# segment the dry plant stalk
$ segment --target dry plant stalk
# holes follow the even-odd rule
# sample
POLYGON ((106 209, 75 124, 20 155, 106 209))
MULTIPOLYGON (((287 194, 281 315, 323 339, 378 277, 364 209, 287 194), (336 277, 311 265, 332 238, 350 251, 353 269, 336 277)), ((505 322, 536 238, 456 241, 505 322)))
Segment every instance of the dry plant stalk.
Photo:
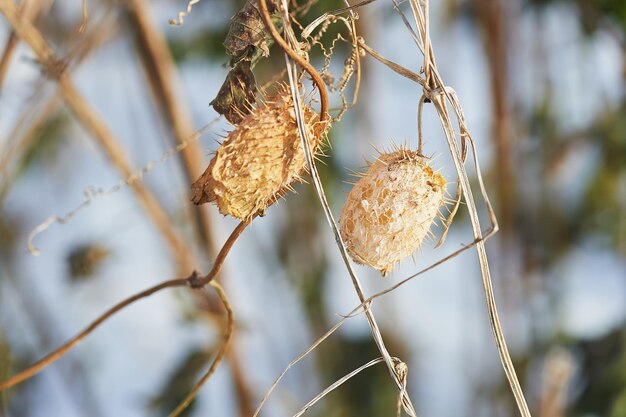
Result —
MULTIPOLYGON (((214 201, 222 214, 246 220, 257 214, 261 214, 290 188, 292 183, 300 178, 306 164, 304 152, 298 134, 291 96, 288 91, 283 89, 276 96, 257 108, 237 125, 217 151, 203 175, 192 186, 193 193, 192 200, 196 205, 214 201)), ((304 110, 310 148, 315 152, 321 144, 326 123, 320 122, 314 111, 308 107, 304 110)))
POLYGON ((380 271, 384 277, 397 263, 417 251, 430 232, 430 228, 438 214, 443 203, 446 181, 438 172, 433 171, 425 157, 416 152, 401 148, 393 152, 381 154, 355 185, 348 195, 340 216, 340 231, 349 253, 357 263, 368 265, 380 271))
POLYGON ((331 210, 328 204, 320 178, 315 165, 313 153, 308 144, 307 133, 301 94, 298 87, 297 72, 297 64, 310 75, 319 92, 321 105, 321 117, 323 121, 328 117, 328 95, 323 81, 320 75, 303 56, 301 45, 297 40, 292 28, 288 11, 288 5, 286 0, 282 0, 280 7, 284 30, 288 42, 283 39, 272 23, 267 6, 266 0, 257 0, 266 25, 277 44, 284 50, 286 63, 299 133, 306 156, 307 165, 311 175, 312 181, 330 227, 335 237, 337 245, 345 264, 358 297, 365 307, 364 312, 374 340, 402 397, 401 401, 405 411, 411 416, 415 416, 416 412, 396 367, 382 337, 378 324, 365 298, 361 284, 350 262, 348 254, 331 210))
POLYGON ((181 405, 171 415, 177 415, 186 408, 202 386, 212 375, 223 360, 226 351, 226 347, 230 341, 234 326, 234 321, 230 304, 223 289, 218 283, 213 281, 222 268, 228 254, 236 241, 248 225, 249 221, 242 221, 233 231, 223 246, 216 258, 212 268, 205 276, 194 271, 186 278, 168 280, 133 295, 120 302, 101 315, 73 338, 57 349, 24 370, 3 381, 0 381, 0 392, 11 388, 27 380, 61 358, 88 336, 97 328, 111 317, 135 302, 143 299, 165 289, 186 286, 195 289, 199 289, 209 285, 213 287, 222 301, 226 310, 228 323, 224 337, 224 345, 219 351, 210 367, 181 405))
MULTIPOLYGON (((503 367, 522 417, 530 417, 529 411, 509 354, 498 317, 484 243, 484 239, 490 236, 497 231, 497 222, 484 186, 477 159, 475 146, 467 128, 462 109, 454 91, 444 84, 437 70, 430 37, 429 22, 429 1, 408 0, 418 29, 415 33, 395 1, 396 9, 402 16, 424 58, 423 70, 426 77, 410 77, 424 87, 424 97, 434 104, 441 122, 458 176, 461 191, 466 201, 475 238, 475 245, 478 253, 490 322, 503 367), (472 151, 481 193, 489 212, 492 228, 485 233, 481 230, 477 210, 467 172, 464 165, 467 146, 468 142, 472 151), (461 146, 457 142, 457 134, 447 109, 450 103, 457 117, 461 146)), ((259 0, 260 8, 264 15, 265 22, 276 41, 288 56, 287 65, 290 77, 290 84, 298 118, 299 131, 306 152, 308 147, 296 77, 296 63, 309 73, 320 90, 320 96, 325 98, 325 88, 317 73, 297 52, 300 47, 290 26, 287 1, 282 0, 282 13, 284 30, 289 43, 285 42, 273 26, 267 9, 266 0, 259 0)), ((368 308, 370 303, 365 299, 359 282, 346 255, 346 249, 327 203, 322 186, 309 149, 307 153, 307 161, 318 196, 321 202, 356 291, 365 309, 365 313, 371 328, 374 339, 388 366, 391 374, 403 396, 402 400, 406 411, 414 415, 410 400, 387 351, 372 313, 368 308)), ((395 64, 389 66, 403 75, 413 75, 411 71, 402 69, 399 65, 395 64)))
POLYGON ((453 89, 446 86, 437 68, 430 38, 429 21, 429 1, 408 0, 417 29, 414 39, 425 57, 423 65, 427 87, 424 87, 424 95, 433 102, 442 126, 457 173, 463 196, 466 202, 475 239, 481 274, 490 324, 500 359, 520 413, 524 417, 530 417, 530 413, 509 353, 500 322, 497 310, 483 234, 481 227, 475 200, 467 171, 464 165, 465 160, 464 153, 465 146, 469 143, 472 152, 481 194, 486 205, 493 225, 489 234, 498 230, 496 218, 484 186, 477 158, 475 145, 467 127, 462 107, 453 89), (449 105, 454 110, 461 144, 457 143, 457 131, 449 113, 449 105))
MULTIPOLYGON (((0 11, 10 24, 17 35, 28 44, 50 76, 57 80, 65 101, 77 118, 86 129, 92 133, 97 142, 103 149, 114 166, 121 172, 124 177, 132 176, 132 170, 120 142, 113 133, 80 93, 75 86, 70 76, 65 70, 65 63, 59 59, 38 29, 31 23, 20 16, 17 6, 10 0, 0 0, 0 11)), ((168 244, 180 270, 187 273, 193 269, 194 261, 185 241, 181 238, 175 229, 167 213, 158 200, 149 190, 139 183, 130 184, 138 199, 142 204, 144 209, 168 244)))

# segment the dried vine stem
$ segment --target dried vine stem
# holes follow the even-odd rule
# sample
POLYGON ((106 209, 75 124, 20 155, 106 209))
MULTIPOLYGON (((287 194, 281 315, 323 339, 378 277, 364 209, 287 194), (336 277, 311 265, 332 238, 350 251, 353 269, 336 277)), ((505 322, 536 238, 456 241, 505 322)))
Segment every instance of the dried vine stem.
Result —
POLYGON ((362 307, 358 305, 351 314, 345 316, 323 335, 312 344, 299 356, 287 365, 287 366, 275 380, 264 396, 252 417, 257 417, 273 392, 283 378, 289 370, 312 352, 345 323, 350 318, 355 317, 357 312, 362 307))
POLYGON ((362 314, 366 311, 368 305, 375 299, 383 296, 403 286, 414 279, 426 273, 452 259, 464 252, 472 248, 480 241, 486 240, 494 234, 496 230, 492 227, 491 229, 487 230, 483 233, 483 237, 479 240, 475 240, 471 243, 451 253, 410 276, 387 288, 369 297, 363 302, 341 318, 334 326, 312 344, 299 356, 291 362, 290 362, 273 383, 264 396, 253 416, 257 417, 264 405, 287 372, 298 363, 313 351, 342 326, 347 320, 362 314))
POLYGON ((282 37, 272 22, 267 5, 267 0, 258 0, 259 8, 266 27, 274 39, 274 40, 289 57, 299 65, 311 76, 319 91, 321 107, 320 110, 320 122, 324 122, 329 119, 328 108, 328 94, 324 82, 319 74, 312 65, 308 62, 292 48, 289 45, 282 37))
POLYGON ((419 75, 389 60, 385 58, 379 54, 365 43, 363 39, 359 37, 359 46, 374 58, 387 66, 395 72, 419 84, 424 88, 428 88, 427 83, 425 79, 419 75))
MULTIPOLYGON (((1 90, 9 64, 18 44, 19 39, 15 31, 11 31, 7 39, 1 56, 0 57, 0 90, 1 90)), ((45 0, 22 0, 19 7, 20 13, 23 18, 30 21, 35 20, 43 8, 47 8, 49 5, 45 0)))
POLYGON ((4 381, 0 382, 0 392, 8 389, 32 377, 51 364, 55 362, 63 356, 86 337, 102 323, 118 312, 134 302, 149 296, 163 289, 183 286, 188 284, 189 278, 184 278, 166 281, 134 295, 124 300, 108 310, 77 335, 65 344, 59 348, 35 363, 28 368, 4 381))
POLYGON ((149 296, 164 289, 178 287, 187 286, 195 289, 199 289, 212 282, 213 278, 218 274, 222 267, 227 256, 237 239, 251 221, 242 221, 233 231, 223 246, 215 260, 214 264, 210 272, 203 276, 194 271, 186 278, 182 278, 165 281, 127 298, 106 311, 72 339, 28 368, 4 381, 0 382, 0 392, 11 388, 35 375, 51 364, 55 362, 67 353, 75 346, 84 339, 109 318, 133 303, 149 296))
MULTIPOLYGON (((379 363, 384 362, 384 358, 381 357, 374 359, 347 374, 333 383, 312 399, 292 417, 300 417, 311 407, 325 396, 356 375, 362 371, 379 363)), ((396 357, 391 359, 397 359, 396 357)))
MULTIPOLYGON (((4 140, 0 140, 0 174, 4 177, 0 187, 0 200, 7 194, 12 184, 12 177, 16 175, 11 169, 10 162, 19 159, 26 148, 31 145, 36 133, 50 116, 57 112, 62 103, 60 92, 56 90, 49 92, 44 86, 48 81, 46 76, 42 75, 33 89, 34 93, 26 104, 27 108, 9 131, 4 140)), ((66 70, 76 69, 95 48, 106 40, 110 34, 116 32, 115 27, 116 21, 107 14, 107 19, 99 22, 93 29, 82 35, 81 41, 64 56, 64 61, 68 63, 66 70)), ((2 85, 2 77, 0 68, 0 89, 2 85)), ((38 5, 43 6, 44 1, 49 0, 42 0, 38 5)))
MULTIPOLYGON (((336 242, 352 281, 355 290, 361 303, 366 303, 362 287, 358 278, 355 273, 325 195, 307 138, 303 115, 302 100, 298 86, 296 64, 300 65, 313 79, 320 91, 322 106, 327 99, 324 84, 316 70, 307 62, 303 60, 293 48, 297 48, 297 42, 291 28, 287 11, 288 7, 286 1, 282 1, 282 11, 283 25, 287 38, 293 44, 289 46, 272 25, 265 0, 259 0, 259 6, 269 31, 275 39, 276 43, 285 51, 285 56, 298 128, 310 173, 319 199, 321 203, 327 220, 335 237, 336 242)), ((403 404, 407 413, 412 416, 416 415, 415 410, 399 376, 391 356, 386 347, 379 328, 371 309, 370 303, 367 303, 365 309, 365 314, 372 333, 373 338, 388 368, 390 374, 403 396, 403 404)))
POLYGON ((169 416, 170 417, 178 417, 186 409, 197 395, 202 387, 215 372, 225 356, 231 341, 234 330, 234 317, 231 304, 224 290, 218 282, 212 279, 208 284, 214 288, 221 300, 227 313, 227 325, 226 330, 223 336, 223 342, 220 348, 208 370, 196 384, 192 390, 169 416))
MULTIPOLYGON (((477 163, 473 141, 470 136, 467 128, 461 106, 452 89, 446 87, 437 69, 429 32, 429 0, 409 0, 410 7, 418 30, 419 45, 424 55, 424 67, 426 82, 428 88, 424 88, 424 93, 434 104, 444 131, 468 209, 474 235, 477 240, 482 238, 480 223, 476 206, 467 172, 464 166, 464 159, 456 139, 456 135, 448 109, 448 102, 455 111, 462 141, 469 140, 473 150, 477 172, 482 193, 492 219, 496 220, 485 190, 477 163)), ((479 240, 476 245, 490 324, 500 358, 520 413, 523 417, 530 417, 530 413, 509 354, 498 315, 485 246, 483 240, 479 240)), ((497 223, 494 223, 494 231, 497 230, 497 223)))

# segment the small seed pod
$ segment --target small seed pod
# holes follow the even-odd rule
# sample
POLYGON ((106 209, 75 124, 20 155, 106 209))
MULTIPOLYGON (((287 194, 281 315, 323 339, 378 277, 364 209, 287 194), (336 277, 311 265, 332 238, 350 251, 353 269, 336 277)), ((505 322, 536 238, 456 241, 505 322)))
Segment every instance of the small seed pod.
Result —
POLYGON ((430 229, 444 201, 445 179, 430 167, 424 157, 415 152, 405 149, 400 149, 393 152, 382 154, 355 185, 348 195, 340 217, 340 232, 350 255, 357 263, 369 265, 379 270, 384 277, 401 260, 413 254, 420 246, 425 237, 430 233, 430 229))
MULTIPOLYGON (((274 98, 257 107, 238 124, 219 148, 203 175, 192 184, 192 202, 197 205, 214 201, 222 214, 246 220, 257 214, 261 214, 290 188, 291 184, 300 177, 306 166, 306 161, 297 127, 291 96, 289 89, 282 89, 274 98)), ((318 115, 310 108, 304 105, 304 118, 308 141, 313 153, 319 148, 326 124, 318 122, 318 115)))

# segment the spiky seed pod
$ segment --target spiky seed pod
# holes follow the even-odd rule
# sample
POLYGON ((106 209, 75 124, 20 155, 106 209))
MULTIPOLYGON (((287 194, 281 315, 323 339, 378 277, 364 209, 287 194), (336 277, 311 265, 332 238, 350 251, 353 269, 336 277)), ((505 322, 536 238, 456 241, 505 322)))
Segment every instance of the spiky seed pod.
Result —
POLYGON ((383 276, 393 269, 395 264, 414 253, 428 234, 443 202, 446 182, 444 178, 430 167, 424 157, 415 152, 405 149, 399 149, 393 152, 381 154, 354 186, 348 195, 340 217, 340 232, 350 255, 357 263, 369 265, 381 271, 383 276))
MULTIPOLYGON (((238 124, 219 148, 203 175, 192 184, 192 201, 197 204, 215 201, 222 214, 246 220, 258 213, 262 213, 290 188, 291 184, 300 177, 307 165, 299 134, 289 89, 281 89, 274 98, 257 107, 238 124)), ((321 143, 326 124, 318 122, 318 115, 310 108, 304 105, 304 120, 310 147, 315 153, 321 143)))

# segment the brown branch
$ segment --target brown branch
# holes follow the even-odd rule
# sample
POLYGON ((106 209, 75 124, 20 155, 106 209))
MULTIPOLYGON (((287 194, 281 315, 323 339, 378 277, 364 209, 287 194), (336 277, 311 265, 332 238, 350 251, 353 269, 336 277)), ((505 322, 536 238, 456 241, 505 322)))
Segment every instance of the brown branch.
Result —
POLYGON ((379 54, 365 43, 363 39, 359 37, 358 43, 360 47, 374 58, 380 62, 387 66, 395 72, 402 76, 411 80, 421 85, 425 90, 430 91, 430 88, 428 87, 425 79, 419 75, 410 70, 395 63, 385 58, 379 54))
POLYGON ((173 412, 168 417, 177 417, 185 410, 197 395, 199 391, 202 387, 215 372, 223 360, 227 351, 229 345, 231 341, 234 330, 234 321, 232 307, 228 299, 224 290, 218 282, 214 280, 208 283, 214 288, 221 300, 227 313, 227 326, 223 337, 224 341, 221 347, 208 370, 197 383, 192 390, 173 412))
MULTIPOLYGON (((201 278, 195 273, 184 279, 167 281, 131 297, 116 305, 100 317, 73 339, 23 372, 11 378, 0 385, 0 390, 5 390, 33 376, 64 355, 110 317, 132 303, 163 289, 185 285, 195 288, 200 288, 207 284, 214 285, 211 281, 220 270, 231 247, 249 222, 244 222, 237 227, 220 252, 210 273, 201 278)), ((156 71, 156 89, 165 104, 165 111, 168 116, 178 142, 181 143, 191 137, 192 129, 183 109, 170 86, 168 72, 156 71)), ((66 99, 70 105, 80 103, 78 94, 70 83, 64 67, 42 40, 37 38, 37 33, 31 31, 31 47, 40 49, 35 51, 47 70, 58 80, 66 99)), ((228 318, 228 325, 225 344, 213 362, 208 372, 189 395, 179 409, 185 408, 216 369, 223 359, 234 328, 231 308, 221 288, 217 290, 225 306, 228 318)), ((190 177, 198 175, 202 172, 201 150, 188 149, 186 163, 190 177)), ((79 116, 94 131, 102 133, 106 128, 105 124, 98 125, 98 120, 85 112, 85 106, 77 105, 72 108, 79 116)), ((152 41, 145 50, 150 50, 149 54, 155 61, 153 68, 162 68, 162 59, 159 59, 159 48, 165 46, 164 39, 162 45, 154 42, 153 36, 145 36, 152 41)), ((105 148, 114 161, 123 161, 123 153, 110 146, 106 148, 106 142, 110 145, 112 141, 105 141, 105 148)), ((6 9, 0 3, 0 10, 7 14, 6 9)), ((14 22, 7 18, 14 26, 20 22, 14 22)), ((208 231, 208 218, 204 230, 208 231)), ((139 18, 142 22, 146 25, 146 21, 139 18)), ((125 174, 130 176, 130 170, 125 174)), ((209 251, 215 250, 209 247, 209 251)))
POLYGON ((18 43, 18 39, 14 32, 11 32, 5 44, 4 50, 0 59, 0 92, 2 89, 2 84, 12 56, 18 43))
MULTIPOLYGON (((4 198, 10 189, 15 172, 9 170, 9 164, 20 157, 20 153, 30 146, 36 134, 44 123, 49 119, 50 115, 55 114, 62 103, 60 91, 51 91, 41 87, 48 82, 43 75, 34 89, 35 93, 26 104, 26 109, 6 136, 6 140, 0 143, 12 144, 5 146, 6 151, 0 153, 0 174, 4 176, 0 190, 0 201, 4 198)), ((108 39, 115 31, 115 19, 110 18, 100 23, 92 30, 82 37, 82 41, 70 50, 64 60, 68 62, 67 67, 74 69, 81 64, 91 51, 108 39)))
POLYGON ((0 173, 3 177, 2 185, 0 183, 0 200, 4 199, 10 190, 17 169, 9 167, 11 163, 22 158, 19 154, 24 154, 26 150, 30 147, 37 134, 42 128, 45 122, 49 120, 52 115, 56 114, 59 109, 59 104, 58 95, 54 94, 46 103, 41 106, 31 106, 21 114, 19 119, 14 125, 7 136, 6 143, 12 139, 14 144, 3 152, 0 156, 0 173))
POLYGON ((324 122, 329 119, 328 108, 328 94, 324 83, 321 77, 314 67, 288 45, 288 44, 282 37, 271 20, 267 4, 267 0, 258 0, 259 8, 266 27, 276 42, 284 51, 289 57, 299 65, 311 76, 319 91, 321 104, 320 115, 320 121, 324 122))
MULTIPOLYGON (((9 260, 5 271, 3 268, 3 286, 8 285, 12 287, 14 295, 10 295, 12 299, 16 303, 20 320, 25 322, 27 331, 32 331, 36 333, 33 342, 37 347, 42 346, 48 349, 54 334, 58 327, 54 315, 45 302, 39 287, 23 277, 18 277, 16 272, 20 269, 13 260, 9 260), (33 308, 34 304, 38 308, 33 308)), ((68 397, 72 400, 80 415, 95 417, 104 416, 100 399, 96 396, 90 375, 86 371, 84 362, 80 357, 69 356, 65 362, 67 372, 58 372, 59 379, 55 379, 55 384, 62 381, 71 393, 68 397)), ((1 379, 9 377, 9 366, 6 366, 6 374, 0 375, 1 379)), ((4 360, 0 351, 0 363, 4 360)), ((2 409, 0 405, 0 415, 2 415, 2 409)), ((0 335, 0 348, 2 343, 0 335)))
POLYGON ((219 272, 230 250, 240 235, 255 217, 254 215, 251 219, 241 221, 231 234, 216 257, 212 270, 206 275, 204 277, 196 276, 190 279, 189 283, 192 288, 202 288, 212 280, 219 272))
MULTIPOLYGON (((11 31, 5 45, 4 50, 0 59, 0 90, 2 89, 2 85, 12 56, 19 42, 19 38, 14 31, 11 31)), ((44 0, 32 1, 34 0, 22 0, 20 3, 19 12, 23 19, 30 21, 35 21, 40 12, 42 7, 47 5, 44 0)))
MULTIPOLYGON (((136 49, 159 110, 171 128, 173 138, 178 144, 186 143, 187 145, 182 152, 182 160, 187 182, 191 183, 202 174, 205 168, 204 153, 198 141, 188 142, 188 138, 193 135, 192 119, 186 101, 180 96, 180 78, 169 47, 163 34, 152 18, 147 3, 142 0, 135 0, 129 8, 128 15, 135 35, 136 49)), ((239 415, 243 417, 252 414, 252 394, 242 371, 242 366, 237 355, 231 348, 226 354, 238 398, 239 415)), ((191 217, 194 221, 201 241, 210 259, 214 258, 217 251, 212 234, 212 228, 207 205, 197 206, 189 205, 191 217)), ((206 300, 214 298, 206 293, 197 293, 199 303, 203 309, 211 309, 211 305, 206 305, 206 300)), ((228 313, 221 310, 217 314, 228 313)))
POLYGON ((0 383, 0 392, 8 389, 32 377, 62 357, 103 323, 115 314, 131 304, 164 289, 185 286, 198 289, 212 282, 213 278, 218 274, 230 250, 237 239, 241 234, 250 221, 242 221, 233 231, 221 249, 210 272, 201 277, 195 270, 186 278, 182 278, 165 281, 129 297, 112 307, 99 317, 72 339, 54 351, 38 361, 25 370, 0 383))
MULTIPOLYGON (((50 75, 58 81, 65 101, 85 128, 92 133, 115 167, 127 178, 133 174, 124 152, 118 141, 102 120, 79 93, 65 69, 64 63, 58 59, 39 31, 29 22, 20 17, 18 9, 11 0, 0 0, 0 10, 13 28, 18 36, 28 44, 36 55, 40 62, 50 75)), ((186 273, 193 269, 193 263, 192 252, 188 249, 186 244, 177 234, 172 225, 168 216, 156 198, 144 187, 140 183, 135 182, 130 185, 157 228, 165 238, 173 253, 180 269, 186 273)))
POLYGON ((149 296, 165 288, 177 287, 187 285, 191 278, 196 275, 195 270, 189 278, 177 279, 166 281, 132 296, 124 300, 108 310, 77 335, 65 344, 59 348, 35 363, 25 370, 0 383, 0 392, 8 389, 30 378, 40 372, 45 368, 59 359, 63 356, 92 332, 101 324, 116 313, 136 301, 149 296))
MULTIPOLYGON (((179 93, 180 80, 173 57, 161 30, 154 23, 150 15, 147 3, 143 0, 135 0, 129 8, 129 16, 136 35, 137 51, 152 90, 157 102, 161 104, 160 110, 171 127, 174 138, 178 144, 185 143, 193 135, 194 131, 189 109, 186 102, 179 93)), ((190 184, 203 173, 206 165, 203 157, 204 153, 199 143, 195 141, 188 143, 182 153, 183 165, 188 183, 190 184)), ((206 247, 210 257, 214 256, 217 250, 212 238, 212 229, 206 206, 191 206, 202 244, 206 247)))

